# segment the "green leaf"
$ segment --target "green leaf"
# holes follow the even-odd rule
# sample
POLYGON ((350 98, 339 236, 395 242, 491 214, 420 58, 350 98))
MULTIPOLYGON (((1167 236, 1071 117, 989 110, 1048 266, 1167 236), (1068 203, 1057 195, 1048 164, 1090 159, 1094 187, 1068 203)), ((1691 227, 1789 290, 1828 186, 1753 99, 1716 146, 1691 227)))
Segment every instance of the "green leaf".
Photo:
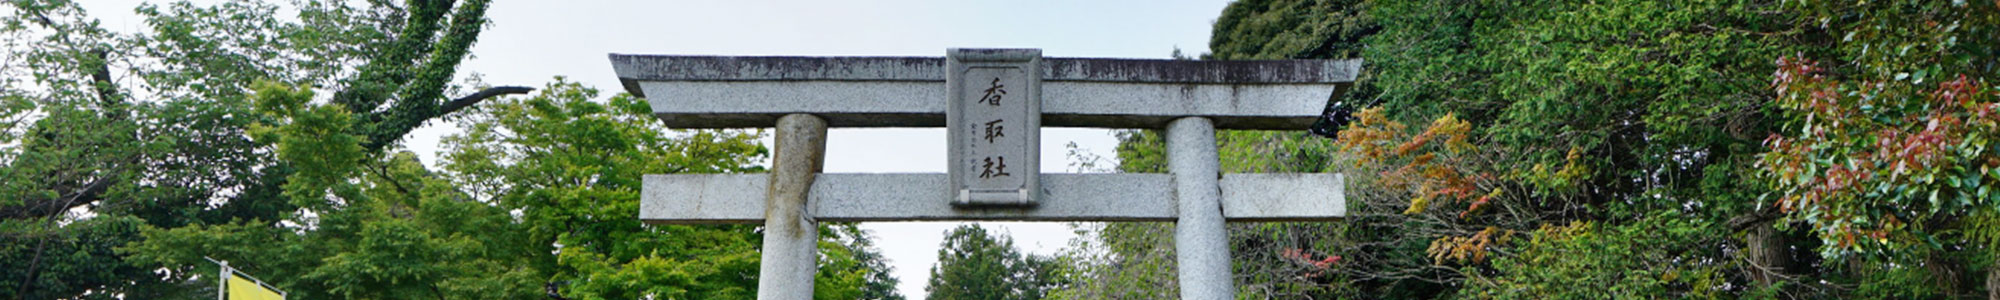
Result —
POLYGON ((1942 207, 1942 203, 1940 203, 1938 196, 1938 189, 1932 189, 1929 194, 1928 200, 1929 200, 1931 211, 1933 213, 1937 213, 1942 207))

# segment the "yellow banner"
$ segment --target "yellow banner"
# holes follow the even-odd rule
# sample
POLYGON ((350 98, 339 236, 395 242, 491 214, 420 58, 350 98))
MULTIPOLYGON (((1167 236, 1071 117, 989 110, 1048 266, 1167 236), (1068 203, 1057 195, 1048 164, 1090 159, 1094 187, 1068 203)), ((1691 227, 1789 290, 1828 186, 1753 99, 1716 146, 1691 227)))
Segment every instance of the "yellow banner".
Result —
POLYGON ((250 280, 231 274, 228 279, 227 286, 227 300, 281 300, 284 298, 280 294, 265 288, 250 280))

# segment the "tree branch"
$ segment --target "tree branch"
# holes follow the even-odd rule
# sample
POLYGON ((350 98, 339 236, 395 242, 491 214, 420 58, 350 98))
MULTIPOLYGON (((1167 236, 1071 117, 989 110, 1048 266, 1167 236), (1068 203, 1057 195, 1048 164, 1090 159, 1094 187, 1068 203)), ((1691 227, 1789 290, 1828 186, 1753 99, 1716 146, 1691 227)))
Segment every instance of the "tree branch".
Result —
POLYGON ((93 83, 93 90, 98 94, 101 108, 107 110, 107 115, 114 120, 124 119, 122 110, 114 109, 122 106, 122 99, 119 97, 109 69, 108 51, 103 49, 90 50, 97 60, 88 66, 91 70, 90 76, 93 83))
MULTIPOLYGON (((45 218, 42 229, 46 232, 55 229, 55 223, 71 205, 78 203, 79 199, 87 198, 92 200, 83 203, 94 202, 110 186, 112 181, 108 178, 101 178, 86 185, 75 194, 71 195, 61 206, 52 207, 52 212, 45 218)), ((17 295, 26 295, 27 291, 32 290, 38 273, 39 263, 42 259, 46 245, 53 235, 40 236, 29 264, 26 270, 26 275, 22 280, 17 295)))
POLYGON ((363 113, 374 111, 394 93, 382 91, 406 84, 412 75, 411 67, 426 53, 430 51, 433 39, 442 26, 443 19, 452 5, 451 1, 418 0, 409 2, 407 16, 390 47, 361 67, 358 74, 348 80, 347 87, 336 93, 333 101, 342 105, 352 112, 363 113))
MULTIPOLYGON (((89 51, 97 60, 93 62, 85 62, 85 68, 91 71, 87 75, 91 78, 93 90, 97 93, 101 103, 107 108, 122 102, 117 96, 115 85, 112 81, 109 69, 108 49, 95 49, 89 51)), ((23 7, 16 7, 27 11, 35 23, 56 32, 62 43, 73 44, 64 30, 68 30, 56 24, 43 10, 30 9, 23 7)))
POLYGON ((387 169, 386 163, 363 163, 363 169, 392 186, 396 190, 406 196, 415 197, 417 195, 406 188, 396 179, 388 175, 389 171, 387 169))
POLYGON ((456 8, 451 15, 450 24, 430 55, 429 59, 413 72, 414 76, 407 84, 402 84, 397 101, 387 110, 370 116, 373 127, 368 134, 364 147, 371 151, 377 151, 427 121, 444 114, 441 108, 442 91, 476 40, 484 24, 483 14, 488 9, 489 0, 471 0, 456 8))
POLYGON ((469 95, 454 99, 444 104, 439 110, 438 116, 448 115, 467 107, 490 98, 504 95, 517 94, 524 94, 534 91, 534 88, 519 86, 499 86, 484 89, 469 95))
POLYGON ((1754 226, 1763 224, 1767 221, 1778 219, 1782 215, 1773 209, 1761 208, 1752 211, 1746 214, 1730 218, 1725 223, 1734 231, 1740 231, 1748 229, 1754 226))
POLYGON ((488 88, 463 97, 454 99, 442 106, 433 105, 426 111, 404 111, 427 109, 420 107, 406 107, 399 105, 394 109, 369 115, 370 120, 376 127, 369 133, 363 146, 370 151, 378 151, 418 127, 426 121, 450 114, 484 100, 503 95, 527 93, 535 89, 518 86, 501 86, 488 88))

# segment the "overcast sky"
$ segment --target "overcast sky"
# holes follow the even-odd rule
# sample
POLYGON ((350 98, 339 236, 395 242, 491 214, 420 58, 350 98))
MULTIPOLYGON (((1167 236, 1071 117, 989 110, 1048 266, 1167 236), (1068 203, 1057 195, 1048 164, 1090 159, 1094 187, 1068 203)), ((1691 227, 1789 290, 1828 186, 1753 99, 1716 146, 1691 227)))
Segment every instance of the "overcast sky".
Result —
MULTIPOLYGON (((614 93, 620 89, 606 56, 610 53, 643 54, 850 56, 942 56, 945 48, 1040 48, 1047 57, 1167 58, 1177 48, 1191 55, 1205 53, 1211 25, 1228 1, 1222 0, 1180 1, 998 1, 902 1, 504 1, 494 2, 487 16, 493 21, 460 71, 482 74, 487 84, 539 86, 560 75, 614 93)), ((834 129, 828 140, 825 172, 945 172, 945 132, 927 129, 834 129)), ((920 299, 944 232, 959 222, 904 222, 900 223, 864 223, 862 227, 873 232, 901 283, 899 290, 910 299, 920 299)), ((1065 145, 1072 142, 1097 155, 1112 157, 1115 141, 1106 129, 1049 128, 1043 131, 1043 172, 1071 171, 1065 145)), ((983 222, 1013 236, 1018 246, 1037 254, 1053 254, 1076 235, 1063 223, 983 222)), ((84 0, 85 7, 113 30, 131 32, 144 29, 130 14, 138 0, 84 0)), ((405 142, 428 161, 436 155, 439 137, 455 132, 456 128, 424 128, 405 142)))

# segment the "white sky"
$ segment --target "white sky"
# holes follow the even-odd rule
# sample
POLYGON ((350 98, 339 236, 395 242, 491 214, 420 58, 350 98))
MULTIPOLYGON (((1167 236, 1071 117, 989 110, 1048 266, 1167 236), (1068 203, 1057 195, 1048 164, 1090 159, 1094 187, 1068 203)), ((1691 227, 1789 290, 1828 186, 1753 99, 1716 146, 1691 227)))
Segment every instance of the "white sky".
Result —
MULTIPOLYGON (((1191 55, 1205 53, 1212 23, 1226 4, 1226 0, 1174 1, 1111 0, 1107 1, 1010 1, 988 0, 950 1, 889 0, 885 1, 495 1, 487 15, 493 21, 460 71, 482 73, 487 84, 540 86, 558 75, 610 92, 622 91, 605 56, 610 53, 643 54, 861 56, 942 56, 945 48, 1040 48, 1047 57, 1167 58, 1176 47, 1191 55)), ((829 137, 825 172, 945 172, 945 137, 942 129, 835 129, 829 137)), ((873 234, 901 283, 899 290, 910 299, 920 299, 943 234, 960 222, 863 223, 873 234)), ((1043 172, 1068 172, 1065 144, 1073 142, 1100 156, 1113 157, 1115 139, 1104 129, 1051 128, 1043 130, 1043 172)), ((1063 223, 981 222, 989 227, 1011 233, 1019 247, 1037 254, 1056 254, 1075 234, 1063 223)), ((145 30, 131 12, 138 0, 83 0, 85 7, 109 29, 130 32, 145 30)), ((458 129, 430 127, 415 133, 405 143, 429 162, 436 156, 439 138, 458 129)))

